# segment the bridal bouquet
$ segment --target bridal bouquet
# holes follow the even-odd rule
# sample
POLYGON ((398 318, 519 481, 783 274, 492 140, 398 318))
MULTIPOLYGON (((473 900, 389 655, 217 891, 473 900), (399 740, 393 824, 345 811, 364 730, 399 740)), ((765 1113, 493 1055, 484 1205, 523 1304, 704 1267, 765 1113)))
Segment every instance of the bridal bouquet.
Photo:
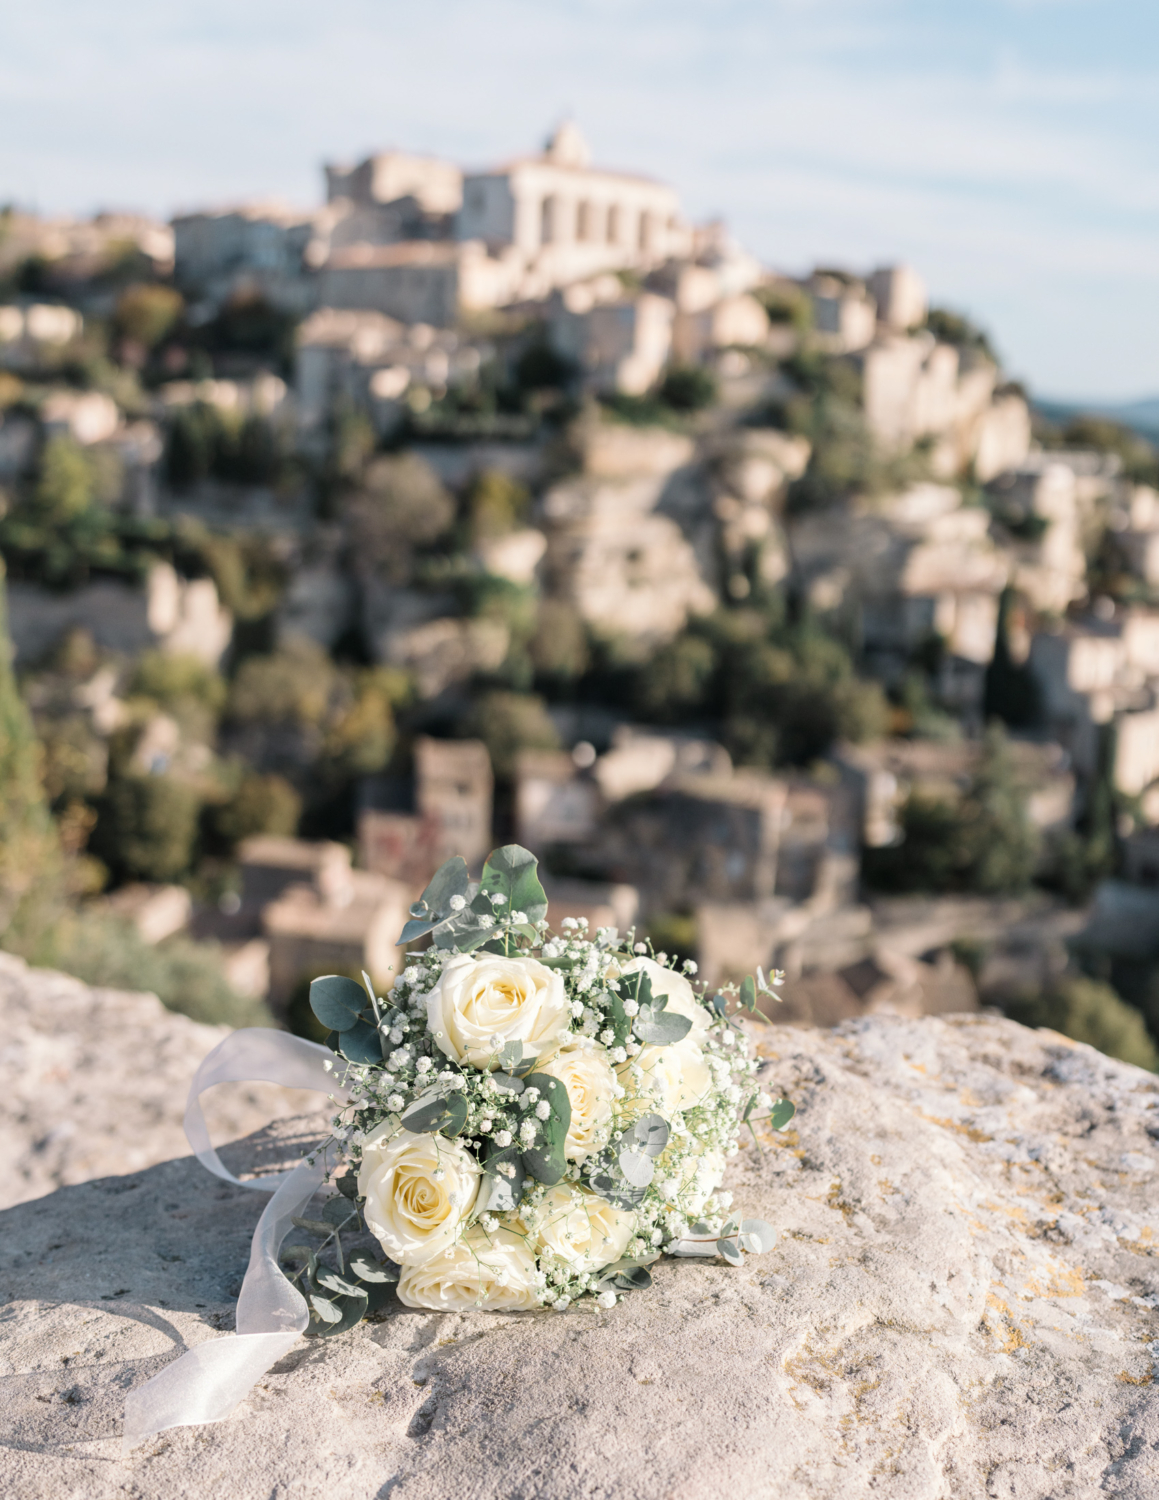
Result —
POLYGON ((621 1292, 650 1286, 649 1266, 660 1256, 720 1255, 733 1264, 773 1245, 773 1230, 763 1221, 729 1219, 730 1195, 718 1190, 742 1128, 760 1119, 782 1129, 795 1111, 757 1090, 745 1035, 729 1016, 731 999, 754 1011, 758 989, 772 994, 762 975, 711 995, 693 983, 696 968, 606 928, 589 935, 586 921, 565 919, 553 934, 534 856, 515 845, 493 852, 476 885, 460 857, 445 863, 414 907, 399 943, 430 939, 426 951, 410 953, 387 998, 335 974, 314 980, 309 1004, 329 1033, 330 1070, 346 1096, 324 1161, 338 1191, 320 1219, 294 1218, 295 1225, 323 1236, 322 1246, 294 1245, 281 1252, 309 1305, 312 1333, 340 1333, 394 1292, 406 1306, 439 1310, 567 1308, 583 1297, 610 1308, 621 1292), (351 1232, 374 1237, 387 1260, 350 1248, 351 1232))

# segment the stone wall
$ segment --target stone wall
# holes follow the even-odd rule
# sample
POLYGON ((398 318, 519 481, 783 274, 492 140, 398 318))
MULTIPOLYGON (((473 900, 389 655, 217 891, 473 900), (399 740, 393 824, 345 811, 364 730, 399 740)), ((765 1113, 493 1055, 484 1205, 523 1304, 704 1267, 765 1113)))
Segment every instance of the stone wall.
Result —
MULTIPOLYGON (((828 1031, 752 1025, 764 1083, 798 1104, 791 1130, 743 1144, 725 1179, 740 1215, 760 1214, 777 1228, 778 1246, 741 1267, 661 1261, 652 1287, 603 1312, 443 1315, 397 1307, 326 1344, 303 1341, 261 1380, 227 1423, 171 1430, 122 1459, 119 1438, 125 1392, 159 1372, 181 1351, 229 1332, 262 1197, 221 1183, 182 1152, 177 1124, 186 1076, 213 1038, 141 997, 95 996, 60 976, 32 975, 4 961, 0 994, 6 1036, 37 1037, 4 1079, 28 1077, 18 1106, 4 1089, 6 1162, 69 1121, 92 1153, 57 1180, 74 1184, 0 1214, 5 1408, 0 1424, 0 1489, 23 1500, 274 1496, 355 1500, 581 1500, 719 1500, 739 1494, 808 1500, 1114 1497, 1149 1500, 1159 1484, 1159 1409, 1153 1377, 1159 1353, 1159 1216, 1154 1191, 1159 1081, 1055 1035, 987 1017, 868 1018, 828 1031), (121 1030, 85 1030, 90 1008, 121 1030), (138 1098, 154 1100, 150 1118, 135 1112, 138 1098), (52 1026, 64 996, 66 1025, 52 1026)), ((285 1120, 232 1148, 228 1160, 267 1170, 294 1159, 316 1135, 318 1120, 285 1120)))

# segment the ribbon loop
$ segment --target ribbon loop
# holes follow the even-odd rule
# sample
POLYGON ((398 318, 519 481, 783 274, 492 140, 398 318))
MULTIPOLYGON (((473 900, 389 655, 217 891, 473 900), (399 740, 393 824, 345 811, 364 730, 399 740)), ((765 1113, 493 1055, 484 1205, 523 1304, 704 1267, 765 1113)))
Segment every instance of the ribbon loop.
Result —
POLYGON ((346 1093, 330 1071, 334 1056, 327 1048, 283 1032, 251 1028, 234 1031, 204 1058, 191 1084, 184 1120, 187 1138, 199 1162, 215 1175, 238 1186, 273 1193, 254 1232, 249 1263, 237 1305, 237 1333, 200 1343, 127 1396, 122 1445, 123 1454, 155 1434, 170 1427, 224 1421, 260 1378, 296 1341, 309 1324, 306 1300, 281 1272, 277 1256, 293 1222, 324 1182, 326 1164, 304 1160, 290 1170, 242 1182, 227 1170, 210 1142, 199 1096, 215 1084, 230 1081, 265 1081, 289 1087, 329 1092, 343 1099, 346 1093))

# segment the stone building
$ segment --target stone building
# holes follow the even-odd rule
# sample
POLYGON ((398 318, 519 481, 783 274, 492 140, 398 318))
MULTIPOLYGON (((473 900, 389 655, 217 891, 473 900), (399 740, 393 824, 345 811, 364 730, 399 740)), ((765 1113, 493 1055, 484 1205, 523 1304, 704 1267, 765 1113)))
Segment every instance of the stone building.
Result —
POLYGON ((242 288, 259 292, 266 300, 293 313, 302 314, 316 300, 312 281, 310 248, 318 229, 318 214, 291 209, 281 203, 247 203, 239 206, 180 215, 173 219, 174 249, 174 273, 177 284, 190 293, 220 304, 242 288))
POLYGON ((390 984, 398 955, 397 938, 407 918, 411 895, 407 886, 375 872, 351 869, 349 850, 341 844, 267 836, 246 839, 238 850, 243 880, 240 910, 233 922, 235 937, 245 936, 257 925, 268 946, 269 1000, 276 1007, 285 1007, 302 982, 331 971, 358 974, 364 968, 383 989, 390 984))
POLYGON ((524 271, 525 296, 540 295, 603 270, 646 269, 689 251, 692 234, 680 219, 678 197, 672 189, 646 178, 592 167, 589 148, 577 128, 568 122, 554 132, 542 154, 521 158, 490 171, 465 174, 457 231, 459 239, 481 241, 493 257, 513 249, 524 271))
POLYGON ((463 175, 458 167, 442 159, 392 150, 374 154, 354 165, 328 164, 324 167, 327 203, 346 202, 360 206, 387 205, 409 198, 414 199, 425 212, 432 214, 455 214, 462 202, 463 175))
POLYGON ((540 520, 548 540, 542 570, 546 590, 572 605, 583 619, 602 632, 640 644, 659 642, 677 633, 690 614, 712 610, 716 598, 704 574, 713 566, 714 529, 704 510, 699 478, 688 466, 695 452, 691 440, 659 430, 617 429, 593 423, 584 437, 585 471, 552 486, 541 501, 540 520), (701 536, 696 527, 707 518, 707 531, 701 536))
POLYGON ((1159 820, 1159 788, 1151 789, 1159 778, 1159 612, 1137 607, 1121 611, 1112 619, 1089 617, 1038 631, 1030 642, 1028 662, 1040 689, 1048 721, 1082 773, 1093 776, 1100 763, 1100 726, 1114 726, 1114 781, 1119 790, 1130 796, 1141 796, 1148 820, 1159 820))
POLYGON ((480 867, 492 847, 493 774, 487 749, 482 742, 471 740, 449 741, 420 736, 415 741, 413 786, 408 788, 373 780, 364 787, 364 805, 357 824, 361 865, 405 883, 417 895, 442 863, 459 854, 474 868, 480 867))
POLYGON ((232 615, 220 602, 213 579, 183 579, 166 563, 155 563, 141 586, 103 578, 62 593, 35 584, 16 581, 8 585, 8 622, 18 664, 29 663, 44 655, 67 631, 79 628, 89 632, 98 646, 132 655, 153 647, 175 654, 191 654, 214 666, 221 659, 232 638, 232 615))

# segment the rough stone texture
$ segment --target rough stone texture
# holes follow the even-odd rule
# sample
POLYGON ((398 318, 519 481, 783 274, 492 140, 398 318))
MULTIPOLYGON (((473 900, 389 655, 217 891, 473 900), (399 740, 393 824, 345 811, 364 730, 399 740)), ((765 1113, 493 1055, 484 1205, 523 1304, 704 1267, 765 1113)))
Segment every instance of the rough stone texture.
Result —
MULTIPOLYGON (((201 1025, 165 1009, 155 996, 89 988, 64 974, 30 969, 18 959, 0 952, 0 1206, 12 1205, 97 1176, 137 1170, 189 1152, 181 1123, 188 1088, 200 1061, 228 1032, 228 1028, 201 1025)), ((264 1085, 220 1085, 203 1098, 206 1117, 213 1140, 230 1140, 258 1129, 272 1119, 317 1108, 321 1096, 264 1085)))
MULTIPOLYGON (((1159 1492, 1159 1410, 1152 1376, 1159 1353, 1159 1208, 1154 1195, 1159 1079, 1056 1037, 985 1016, 944 1019, 863 1018, 830 1033, 768 1026, 755 1030, 769 1078, 799 1102, 795 1131, 740 1153, 730 1172, 739 1210, 768 1218, 783 1235, 776 1249, 735 1271, 719 1263, 661 1262, 654 1287, 607 1312, 435 1315, 400 1308, 329 1343, 303 1342, 264 1379, 227 1424, 169 1431, 122 1460, 118 1440, 124 1392, 162 1367, 179 1349, 228 1330, 260 1200, 212 1178, 188 1158, 62 1190, 0 1214, 1 1492, 28 1500, 227 1496, 232 1500, 447 1500, 714 1500, 726 1497, 1009 1497, 1014 1500, 1110 1495, 1145 1500, 1159 1492)), ((265 1166, 298 1150, 309 1130, 286 1121, 233 1149, 265 1166)))

